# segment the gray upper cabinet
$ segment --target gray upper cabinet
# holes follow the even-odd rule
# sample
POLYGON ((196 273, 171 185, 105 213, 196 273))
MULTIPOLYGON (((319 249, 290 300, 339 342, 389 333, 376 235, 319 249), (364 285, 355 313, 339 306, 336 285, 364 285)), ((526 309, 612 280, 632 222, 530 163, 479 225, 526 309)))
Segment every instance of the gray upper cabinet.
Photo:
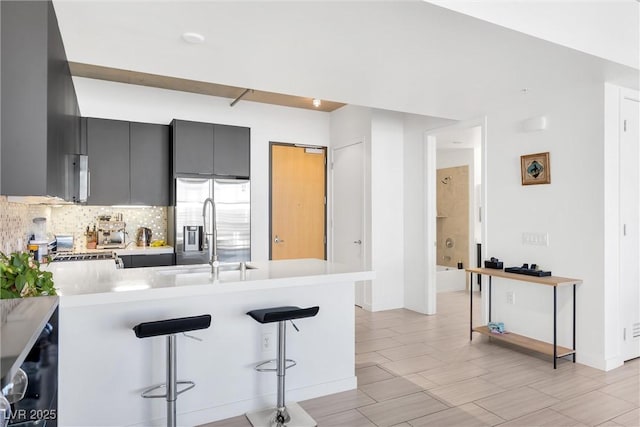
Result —
POLYGON ((214 155, 213 159, 214 173, 217 176, 227 176, 247 178, 250 176, 250 128, 215 124, 214 127, 214 155))
POLYGON ((84 144, 89 158, 90 189, 87 205, 141 205, 168 206, 170 202, 170 130, 168 125, 162 125, 93 118, 82 118, 82 125, 83 134, 81 148, 84 144))
POLYGON ((213 143, 214 137, 214 126, 211 124, 179 120, 173 120, 172 124, 173 132, 173 168, 174 176, 179 174, 204 175, 213 175, 214 149, 213 143))
POLYGON ((1 141, 1 182, 0 194, 19 196, 54 196, 65 197, 65 155, 73 153, 79 137, 79 116, 78 105, 53 5, 46 1, 1 1, 0 35, 1 43, 1 141))
POLYGON ((170 166, 170 130, 168 125, 162 125, 131 122, 130 130, 130 203, 134 205, 144 205, 169 206, 170 166))
POLYGON ((89 193, 87 204, 92 205, 117 205, 128 204, 130 200, 129 143, 129 122, 114 120, 88 118, 87 123, 87 145, 89 160, 89 193))

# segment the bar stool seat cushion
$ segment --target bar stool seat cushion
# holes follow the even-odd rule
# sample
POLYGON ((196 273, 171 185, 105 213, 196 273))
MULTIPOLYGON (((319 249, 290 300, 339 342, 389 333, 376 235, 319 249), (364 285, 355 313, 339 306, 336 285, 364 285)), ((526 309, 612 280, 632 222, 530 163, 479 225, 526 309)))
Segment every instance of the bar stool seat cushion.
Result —
POLYGON ((208 314, 204 315, 194 316, 140 323, 133 328, 137 338, 145 338, 149 337, 167 335, 209 328, 211 321, 211 315, 208 314))
POLYGON ((295 306, 282 306, 280 307, 276 307, 249 311, 247 314, 260 323, 270 323, 291 320, 316 316, 319 310, 319 306, 317 306, 306 308, 302 308, 295 306))

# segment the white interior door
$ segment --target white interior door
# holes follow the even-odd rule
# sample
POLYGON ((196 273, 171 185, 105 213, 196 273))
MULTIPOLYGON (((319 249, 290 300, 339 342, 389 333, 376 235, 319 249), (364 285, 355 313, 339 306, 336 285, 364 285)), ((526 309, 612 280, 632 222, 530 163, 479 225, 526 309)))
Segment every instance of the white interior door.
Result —
MULTIPOLYGON (((333 198, 332 204, 333 216, 332 228, 333 256, 333 261, 362 268, 364 267, 364 235, 363 231, 364 207, 364 170, 363 165, 364 159, 363 142, 336 148, 332 150, 333 198)), ((358 306, 364 306, 367 300, 366 289, 366 282, 356 282, 355 301, 358 306)))
POLYGON ((623 356, 624 360, 640 357, 640 265, 638 261, 640 257, 640 178, 639 168, 640 162, 640 151, 639 147, 640 135, 640 103, 636 100, 622 98, 621 105, 620 154, 620 223, 622 228, 620 243, 620 299, 623 322, 623 356))

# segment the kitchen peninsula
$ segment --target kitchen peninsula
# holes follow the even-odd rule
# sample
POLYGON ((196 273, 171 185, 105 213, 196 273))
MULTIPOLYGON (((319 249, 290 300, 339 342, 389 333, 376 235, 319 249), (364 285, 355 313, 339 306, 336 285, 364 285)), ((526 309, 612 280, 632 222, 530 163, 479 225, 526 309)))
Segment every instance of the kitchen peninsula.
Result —
POLYGON ((114 268, 112 260, 101 261, 51 264, 55 282, 60 291, 59 410, 61 425, 163 425, 166 402, 162 399, 142 399, 139 394, 144 388, 165 382, 165 341, 162 337, 146 340, 138 340, 131 329, 138 323, 177 317, 212 314, 211 328, 190 333, 203 341, 178 336, 178 378, 197 382, 196 388, 178 398, 178 418, 181 425, 197 425, 271 406, 275 403, 276 375, 256 373, 253 368, 259 362, 275 358, 276 325, 258 325, 245 313, 254 309, 286 305, 321 306, 317 317, 297 321, 300 332, 290 329, 287 338, 287 356, 297 361, 299 365, 287 372, 287 396, 290 401, 303 400, 355 388, 354 355, 354 282, 373 279, 375 274, 320 260, 307 259, 279 261, 251 262, 247 271, 240 271, 235 264, 221 270, 218 281, 211 279, 209 265, 159 267, 124 270, 114 268))

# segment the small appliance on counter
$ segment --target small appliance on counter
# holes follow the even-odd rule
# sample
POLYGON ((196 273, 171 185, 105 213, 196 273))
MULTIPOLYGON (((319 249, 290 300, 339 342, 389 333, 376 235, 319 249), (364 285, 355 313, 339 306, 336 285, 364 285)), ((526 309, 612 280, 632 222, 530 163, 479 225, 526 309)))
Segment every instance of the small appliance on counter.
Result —
POLYGON ((121 220, 112 221, 107 215, 99 218, 97 225, 97 242, 96 249, 124 249, 126 246, 125 237, 126 233, 125 229, 127 224, 121 220))
POLYGON ((74 239, 73 235, 69 234, 55 234, 56 242, 56 252, 72 252, 74 247, 74 239))
POLYGON ((151 243, 152 235, 152 230, 146 227, 141 227, 137 229, 136 242, 137 246, 142 247, 149 247, 151 243))
POLYGON ((37 217, 33 219, 33 234, 29 240, 28 247, 29 251, 32 253, 34 258, 39 262, 43 262, 48 260, 49 254, 56 251, 56 241, 54 237, 50 237, 47 232, 46 218, 42 217, 37 217))

